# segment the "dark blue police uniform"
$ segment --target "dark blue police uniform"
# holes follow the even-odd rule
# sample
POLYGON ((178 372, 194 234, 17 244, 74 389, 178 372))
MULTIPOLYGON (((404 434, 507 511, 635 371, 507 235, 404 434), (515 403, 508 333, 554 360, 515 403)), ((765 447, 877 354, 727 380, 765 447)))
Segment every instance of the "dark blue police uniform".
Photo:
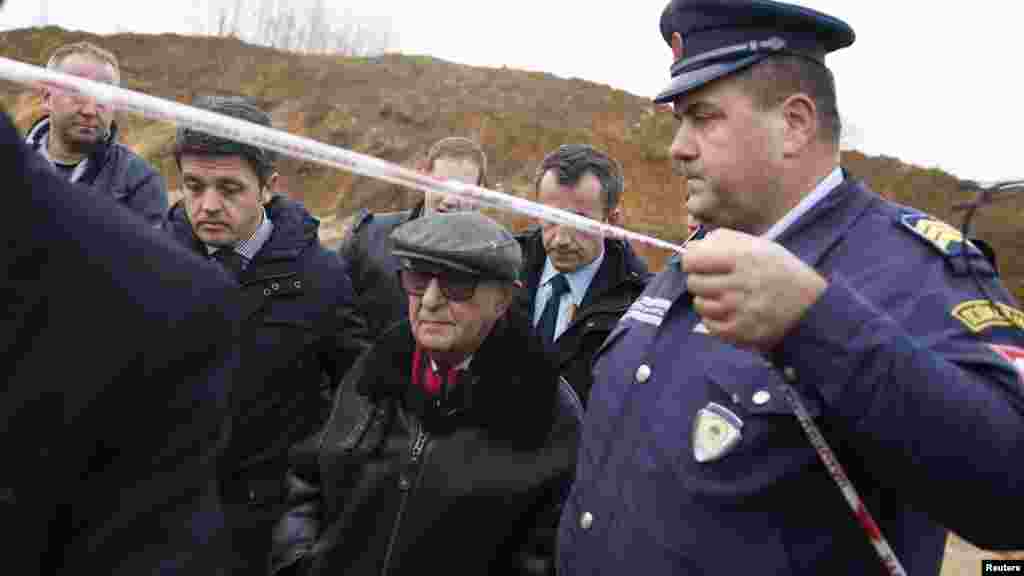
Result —
MULTIPOLYGON (((951 227, 911 209, 887 202, 845 175, 845 180, 778 237, 778 242, 829 280, 829 287, 768 358, 727 344, 710 335, 695 312, 678 260, 657 276, 612 332, 594 362, 594 380, 574 486, 561 518, 559 554, 560 574, 877 574, 883 569, 866 536, 802 430, 780 389, 786 381, 797 390, 908 573, 937 575, 947 528, 982 547, 1009 549, 1024 546, 1024 533, 1011 525, 1023 517, 1024 432, 1024 315, 1003 287, 987 259, 951 227), (981 286, 998 302, 999 314, 981 286)), ((768 2, 675 2, 666 13, 681 5, 725 5, 724 18, 748 5, 764 11, 768 2)), ((696 86, 682 71, 662 96, 669 99, 696 86)), ((778 23, 816 15, 776 8, 778 23)))

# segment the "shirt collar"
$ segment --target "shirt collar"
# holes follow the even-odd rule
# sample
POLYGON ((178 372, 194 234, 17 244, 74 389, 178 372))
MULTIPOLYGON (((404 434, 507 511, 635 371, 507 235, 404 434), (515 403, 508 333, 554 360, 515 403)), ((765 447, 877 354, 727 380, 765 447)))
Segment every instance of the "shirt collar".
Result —
MULTIPOLYGON (((463 370, 467 369, 471 362, 473 357, 471 354, 462 361, 457 365, 452 368, 452 370, 463 370)), ((431 367, 434 372, 438 372, 439 368, 433 358, 430 358, 428 353, 428 358, 430 359, 431 367)))
POLYGON ((842 169, 837 166, 833 171, 818 183, 816 187, 782 218, 761 236, 770 240, 775 240, 798 219, 812 208, 843 182, 843 176, 842 169))
MULTIPOLYGON (((41 137, 39 146, 37 150, 41 156, 47 160, 52 167, 56 170, 56 161, 50 155, 48 149, 48 144, 49 132, 45 132, 41 137)), ((68 180, 73 183, 78 181, 84 173, 88 163, 88 157, 85 157, 77 163, 68 180)))
MULTIPOLYGON (((234 250, 248 262, 254 259, 256 255, 269 239, 273 231, 273 225, 264 207, 261 222, 250 237, 239 242, 234 246, 234 250)), ((213 246, 206 244, 207 253, 211 255, 222 248, 218 246, 213 246)))
MULTIPOLYGON (((563 274, 568 282, 573 299, 576 304, 580 304, 583 300, 591 282, 598 272, 605 256, 605 250, 602 242, 601 251, 597 258, 590 263, 572 272, 564 273, 563 274)), ((545 266, 542 273, 539 286, 543 287, 548 284, 553 277, 559 273, 554 267, 551 261, 550 257, 546 257, 545 266)))

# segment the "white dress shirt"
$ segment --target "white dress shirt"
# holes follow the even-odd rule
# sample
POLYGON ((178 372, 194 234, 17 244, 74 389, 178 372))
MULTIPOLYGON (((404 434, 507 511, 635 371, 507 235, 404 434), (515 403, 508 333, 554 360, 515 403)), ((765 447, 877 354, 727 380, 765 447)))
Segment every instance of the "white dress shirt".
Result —
MULTIPOLYGON (((594 261, 572 272, 563 274, 568 283, 570 290, 562 296, 556 320, 554 341, 562 334, 572 321, 576 310, 582 303, 589 288, 604 259, 604 250, 602 244, 602 251, 594 261)), ((553 290, 550 281, 558 273, 548 256, 538 285, 533 320, 533 325, 537 326, 553 290)))

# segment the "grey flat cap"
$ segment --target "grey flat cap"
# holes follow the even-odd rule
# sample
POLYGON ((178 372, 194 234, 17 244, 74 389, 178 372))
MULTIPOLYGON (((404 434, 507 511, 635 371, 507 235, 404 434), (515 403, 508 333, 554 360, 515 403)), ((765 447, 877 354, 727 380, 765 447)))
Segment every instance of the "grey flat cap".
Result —
POLYGON ((490 279, 517 281, 522 260, 522 254, 518 243, 509 231, 492 219, 478 212, 435 213, 414 219, 396 228, 391 235, 394 245, 393 253, 396 257, 427 261, 458 271, 490 279))

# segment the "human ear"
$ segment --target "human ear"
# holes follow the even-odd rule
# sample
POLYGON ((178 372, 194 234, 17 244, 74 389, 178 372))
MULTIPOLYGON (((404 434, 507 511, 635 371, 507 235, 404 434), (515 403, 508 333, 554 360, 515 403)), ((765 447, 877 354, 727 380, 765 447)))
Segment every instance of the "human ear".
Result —
POLYGON ((797 154, 817 138, 820 128, 816 105, 812 99, 803 93, 797 93, 788 97, 779 107, 783 130, 783 151, 786 156, 797 154))

